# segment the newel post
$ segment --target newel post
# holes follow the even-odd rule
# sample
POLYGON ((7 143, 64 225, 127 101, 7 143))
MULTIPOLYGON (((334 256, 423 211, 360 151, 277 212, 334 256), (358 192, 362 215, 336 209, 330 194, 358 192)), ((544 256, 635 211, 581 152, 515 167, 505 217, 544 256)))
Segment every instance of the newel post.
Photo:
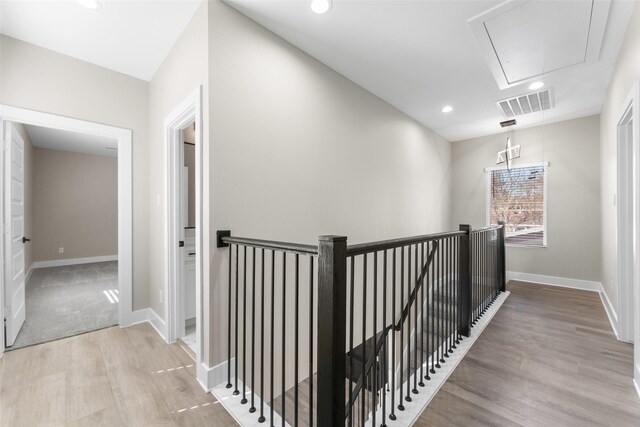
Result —
POLYGON ((347 253, 347 238, 342 236, 320 236, 318 248, 318 266, 319 270, 318 287, 318 298, 317 379, 317 420, 318 426, 332 426, 345 425, 345 380, 346 376, 345 367, 346 331, 346 275, 347 253))
POLYGON ((505 224, 502 220, 497 223, 501 226, 498 230, 498 257, 497 264, 499 279, 499 291, 502 292, 506 291, 506 262, 505 239, 505 224))
POLYGON ((472 312, 471 308, 472 290, 472 263, 471 240, 471 231, 472 229, 470 225, 460 225, 459 230, 466 233, 460 237, 459 256, 459 293, 460 333, 464 336, 469 337, 472 321, 472 312))

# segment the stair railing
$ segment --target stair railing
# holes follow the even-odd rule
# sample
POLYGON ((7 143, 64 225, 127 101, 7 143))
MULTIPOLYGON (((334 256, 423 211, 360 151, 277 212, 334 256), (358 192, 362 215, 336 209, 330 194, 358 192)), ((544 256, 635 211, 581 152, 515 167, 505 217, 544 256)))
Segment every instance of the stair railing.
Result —
POLYGON ((483 315, 505 286, 504 227, 500 225, 477 230, 462 225, 458 231, 348 246, 346 236, 320 236, 317 246, 232 237, 229 231, 218 231, 218 247, 229 247, 227 295, 228 301, 227 324, 228 385, 261 423, 318 426, 385 425, 397 416, 448 358, 479 317, 483 315))

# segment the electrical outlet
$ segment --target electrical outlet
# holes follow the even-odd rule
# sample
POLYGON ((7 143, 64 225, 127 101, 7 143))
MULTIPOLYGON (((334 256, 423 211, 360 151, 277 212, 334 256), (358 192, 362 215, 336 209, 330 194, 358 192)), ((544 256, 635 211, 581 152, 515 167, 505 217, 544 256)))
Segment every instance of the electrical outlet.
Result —
POLYGON ((159 292, 159 302, 162 303, 163 303, 163 292, 161 289, 159 292))
POLYGON ((64 253, 64 247, 60 247, 58 251, 60 255, 61 254, 64 253))

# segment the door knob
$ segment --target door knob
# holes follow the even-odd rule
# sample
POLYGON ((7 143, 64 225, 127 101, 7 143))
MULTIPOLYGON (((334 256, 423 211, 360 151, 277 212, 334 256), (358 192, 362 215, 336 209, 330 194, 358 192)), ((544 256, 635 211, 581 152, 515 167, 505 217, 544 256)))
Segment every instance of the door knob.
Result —
POLYGON ((23 244, 24 243, 31 241, 31 239, 24 237, 22 239, 23 244))

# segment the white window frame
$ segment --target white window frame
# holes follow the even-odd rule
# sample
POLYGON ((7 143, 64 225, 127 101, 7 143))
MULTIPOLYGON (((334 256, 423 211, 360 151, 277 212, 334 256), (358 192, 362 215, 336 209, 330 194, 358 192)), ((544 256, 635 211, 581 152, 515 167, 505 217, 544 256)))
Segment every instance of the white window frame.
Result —
MULTIPOLYGON (((544 172, 543 177, 544 198, 543 201, 543 245, 525 245, 521 244, 505 243, 506 246, 528 248, 546 248, 548 245, 548 183, 547 174, 550 164, 547 160, 542 162, 520 164, 511 168, 514 169, 532 167, 543 167, 544 172)), ((490 221, 491 217, 490 213, 491 209, 491 172, 498 170, 507 170, 506 166, 502 166, 500 167, 488 167, 484 168, 485 176, 486 198, 485 203, 485 213, 486 217, 485 222, 487 226, 491 226, 490 221)))

